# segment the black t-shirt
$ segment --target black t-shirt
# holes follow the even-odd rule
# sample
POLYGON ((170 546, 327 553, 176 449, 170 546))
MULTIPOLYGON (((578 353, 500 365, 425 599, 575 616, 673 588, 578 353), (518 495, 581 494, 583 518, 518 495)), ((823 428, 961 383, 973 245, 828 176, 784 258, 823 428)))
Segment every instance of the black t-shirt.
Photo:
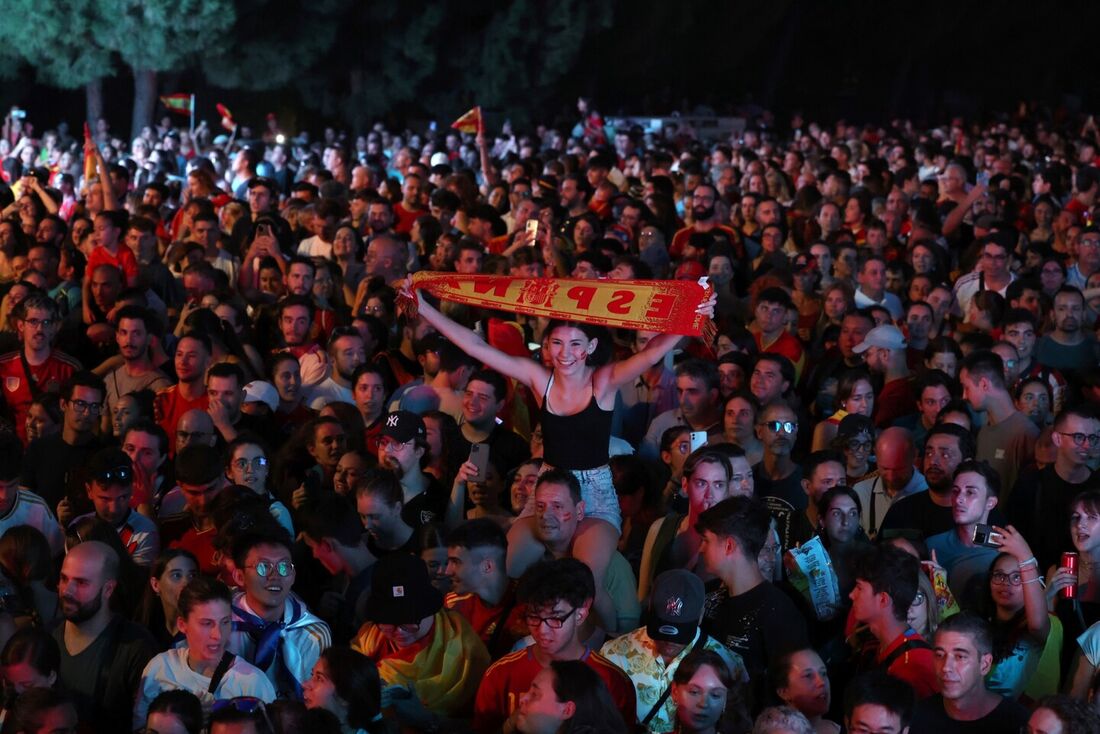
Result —
POLYGON ((792 528, 798 514, 804 514, 808 504, 808 498, 801 484, 802 476, 802 468, 796 465, 795 469, 787 478, 777 481, 772 481, 765 476, 762 463, 752 468, 755 478, 755 495, 765 503, 776 522, 777 530, 783 552, 792 547, 792 528))
POLYGON ((922 539, 954 529, 955 525, 951 506, 944 507, 934 503, 930 490, 904 497, 893 503, 882 521, 880 532, 885 537, 891 537, 890 531, 914 530, 919 532, 922 539))
POLYGON ((769 660, 784 652, 809 646, 806 621, 789 597, 773 584, 765 581, 749 591, 731 598, 723 584, 716 585, 707 593, 702 627, 705 632, 742 658, 753 684, 754 699, 762 702, 766 680, 765 672, 769 660))
POLYGON ((80 721, 90 725, 100 732, 116 732, 129 731, 132 720, 133 701, 145 666, 157 651, 156 641, 146 628, 116 616, 95 641, 77 655, 69 655, 64 642, 65 623, 58 625, 52 633, 60 649, 59 679, 64 688, 74 697, 80 721))
POLYGON ((402 507, 402 520, 416 531, 428 523, 442 523, 450 497, 447 491, 436 477, 426 473, 429 483, 427 489, 416 496, 402 507))
POLYGON ((1016 700, 1006 697, 985 717, 972 721, 957 721, 948 717, 944 708, 942 695, 936 694, 918 702, 915 708, 910 730, 914 734, 923 734, 927 732, 938 734, 1004 734, 1018 731, 1027 723, 1029 716, 1028 710, 1016 700))
MULTIPOLYGON (((497 424, 485 442, 489 445, 490 452, 489 460, 506 472, 517 467, 530 457, 530 451, 529 444, 513 431, 497 424)), ((464 460, 469 454, 471 443, 460 433, 463 444, 460 450, 460 455, 464 460)))
POLYGON ((1071 504, 1074 497, 1083 491, 1100 488, 1100 479, 1095 472, 1080 484, 1071 484, 1058 475, 1052 464, 1036 472, 1030 472, 1020 475, 1008 504, 1009 520, 1027 539, 1043 571, 1059 561, 1061 552, 1074 550, 1070 534, 1070 522, 1071 504))

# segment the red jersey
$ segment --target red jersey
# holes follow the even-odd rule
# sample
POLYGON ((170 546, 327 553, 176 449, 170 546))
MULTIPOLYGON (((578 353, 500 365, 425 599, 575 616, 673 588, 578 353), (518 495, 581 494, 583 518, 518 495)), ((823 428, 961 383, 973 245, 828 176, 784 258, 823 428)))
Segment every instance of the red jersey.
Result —
POLYGON ((217 577, 221 570, 216 558, 216 553, 213 543, 216 533, 216 528, 211 528, 200 532, 195 529, 190 512, 185 512, 164 519, 161 524, 161 540, 165 548, 177 548, 189 551, 194 554, 198 562, 200 572, 217 577))
MULTIPOLYGON (((543 667, 533 654, 533 645, 506 656, 489 667, 481 681, 475 700, 472 728, 478 732, 498 732, 505 721, 517 707, 519 696, 529 689, 533 680, 543 667)), ((632 682, 622 670, 597 652, 586 650, 581 659, 598 674, 608 687, 612 699, 622 715, 629 732, 634 729, 637 717, 635 689, 632 682)))
MULTIPOLYGON (((934 669, 934 653, 932 649, 922 646, 911 648, 895 656, 886 670, 887 674, 908 684, 914 691, 918 699, 923 699, 940 691, 940 685, 934 669)), ((918 633, 910 628, 884 649, 880 650, 876 656, 876 663, 884 663, 905 643, 911 641, 925 641, 918 633)))
POLYGON ((413 225, 418 217, 429 213, 427 209, 422 209, 414 211, 409 210, 404 206, 403 202, 399 202, 393 208, 395 219, 394 230, 397 234, 408 235, 411 233, 413 225))
POLYGON ((795 385, 800 382, 805 364, 805 351, 800 340, 785 329, 774 341, 767 345, 763 345, 763 336, 759 331, 752 333, 760 353, 775 354, 786 357, 792 364, 795 370, 795 385))
MULTIPOLYGON (((670 257, 675 260, 680 258, 692 234, 696 232, 694 226, 688 226, 680 229, 674 235, 668 249, 670 257)), ((717 225, 705 233, 716 236, 720 234, 725 235, 738 258, 744 259, 744 254, 739 237, 733 229, 725 225, 717 225)))
MULTIPOLYGON (((446 595, 444 603, 447 608, 462 614, 487 647, 492 640, 493 647, 505 651, 510 650, 516 642, 530 633, 522 617, 523 606, 516 603, 514 597, 516 584, 512 582, 500 605, 490 606, 477 594, 462 594, 450 593, 446 595), (505 610, 510 610, 504 627, 498 635, 496 631, 505 610)), ((491 656, 496 657, 496 651, 490 649, 491 656)))
POLYGON ((208 406, 208 396, 204 391, 199 398, 192 400, 186 400, 179 392, 179 385, 175 385, 158 391, 154 400, 154 408, 155 420, 165 431, 169 438, 169 454, 174 457, 175 449, 175 435, 177 424, 184 413, 194 409, 207 410, 208 406))
POLYGON ((47 392, 59 393, 61 385, 75 372, 81 369, 80 363, 68 355, 55 349, 42 364, 35 366, 23 361, 21 351, 10 352, 0 357, 0 392, 7 407, 7 413, 13 420, 17 434, 25 446, 27 442, 25 420, 35 394, 47 392), (37 388, 33 390, 28 378, 28 371, 37 388))
POLYGON ((85 271, 89 278, 95 267, 101 265, 111 265, 124 273, 127 285, 132 286, 136 281, 138 273, 138 265, 135 257, 130 249, 123 244, 119 244, 117 254, 113 255, 104 247, 100 246, 95 247, 89 256, 85 271))

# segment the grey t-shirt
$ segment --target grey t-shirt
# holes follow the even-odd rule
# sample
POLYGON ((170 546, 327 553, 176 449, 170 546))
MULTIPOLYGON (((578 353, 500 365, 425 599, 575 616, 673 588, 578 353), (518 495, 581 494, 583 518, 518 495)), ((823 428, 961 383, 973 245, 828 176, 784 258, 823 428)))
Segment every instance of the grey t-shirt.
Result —
POLYGON ((148 389, 155 392, 172 384, 168 377, 158 370, 153 370, 136 377, 131 377, 124 366, 120 366, 106 376, 107 396, 107 404, 111 416, 119 399, 119 398, 133 392, 144 389, 148 389))
POLYGON ((1039 433, 1038 427, 1024 414, 1017 410, 1007 419, 997 424, 983 426, 978 432, 976 458, 989 462, 999 475, 1001 486, 999 504, 1006 507, 1010 491, 1015 486, 1019 470, 1033 457, 1035 444, 1039 433))

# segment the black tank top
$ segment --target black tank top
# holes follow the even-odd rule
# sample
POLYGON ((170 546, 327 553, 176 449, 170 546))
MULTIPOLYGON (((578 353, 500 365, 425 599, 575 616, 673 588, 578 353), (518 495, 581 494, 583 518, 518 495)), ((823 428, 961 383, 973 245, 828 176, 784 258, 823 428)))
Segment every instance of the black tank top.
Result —
POLYGON ((553 414, 549 408, 549 393, 553 383, 552 374, 545 391, 540 414, 544 448, 544 460, 553 467, 571 470, 585 470, 598 468, 607 464, 613 411, 605 411, 599 406, 593 393, 587 406, 580 413, 564 416, 553 414))

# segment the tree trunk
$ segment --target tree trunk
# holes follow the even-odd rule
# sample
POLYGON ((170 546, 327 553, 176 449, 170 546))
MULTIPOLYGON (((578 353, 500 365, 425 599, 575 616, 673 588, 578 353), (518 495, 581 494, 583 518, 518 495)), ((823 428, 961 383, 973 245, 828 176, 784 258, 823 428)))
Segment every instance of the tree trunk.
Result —
POLYGON ((103 111, 104 107, 103 100, 102 79, 95 79, 85 84, 86 102, 86 119, 90 129, 95 132, 97 121, 103 117, 103 111))
POLYGON ((152 125, 156 93, 157 74, 154 70, 140 69, 133 69, 134 81, 134 100, 132 114, 131 139, 138 137, 144 127, 152 125))

